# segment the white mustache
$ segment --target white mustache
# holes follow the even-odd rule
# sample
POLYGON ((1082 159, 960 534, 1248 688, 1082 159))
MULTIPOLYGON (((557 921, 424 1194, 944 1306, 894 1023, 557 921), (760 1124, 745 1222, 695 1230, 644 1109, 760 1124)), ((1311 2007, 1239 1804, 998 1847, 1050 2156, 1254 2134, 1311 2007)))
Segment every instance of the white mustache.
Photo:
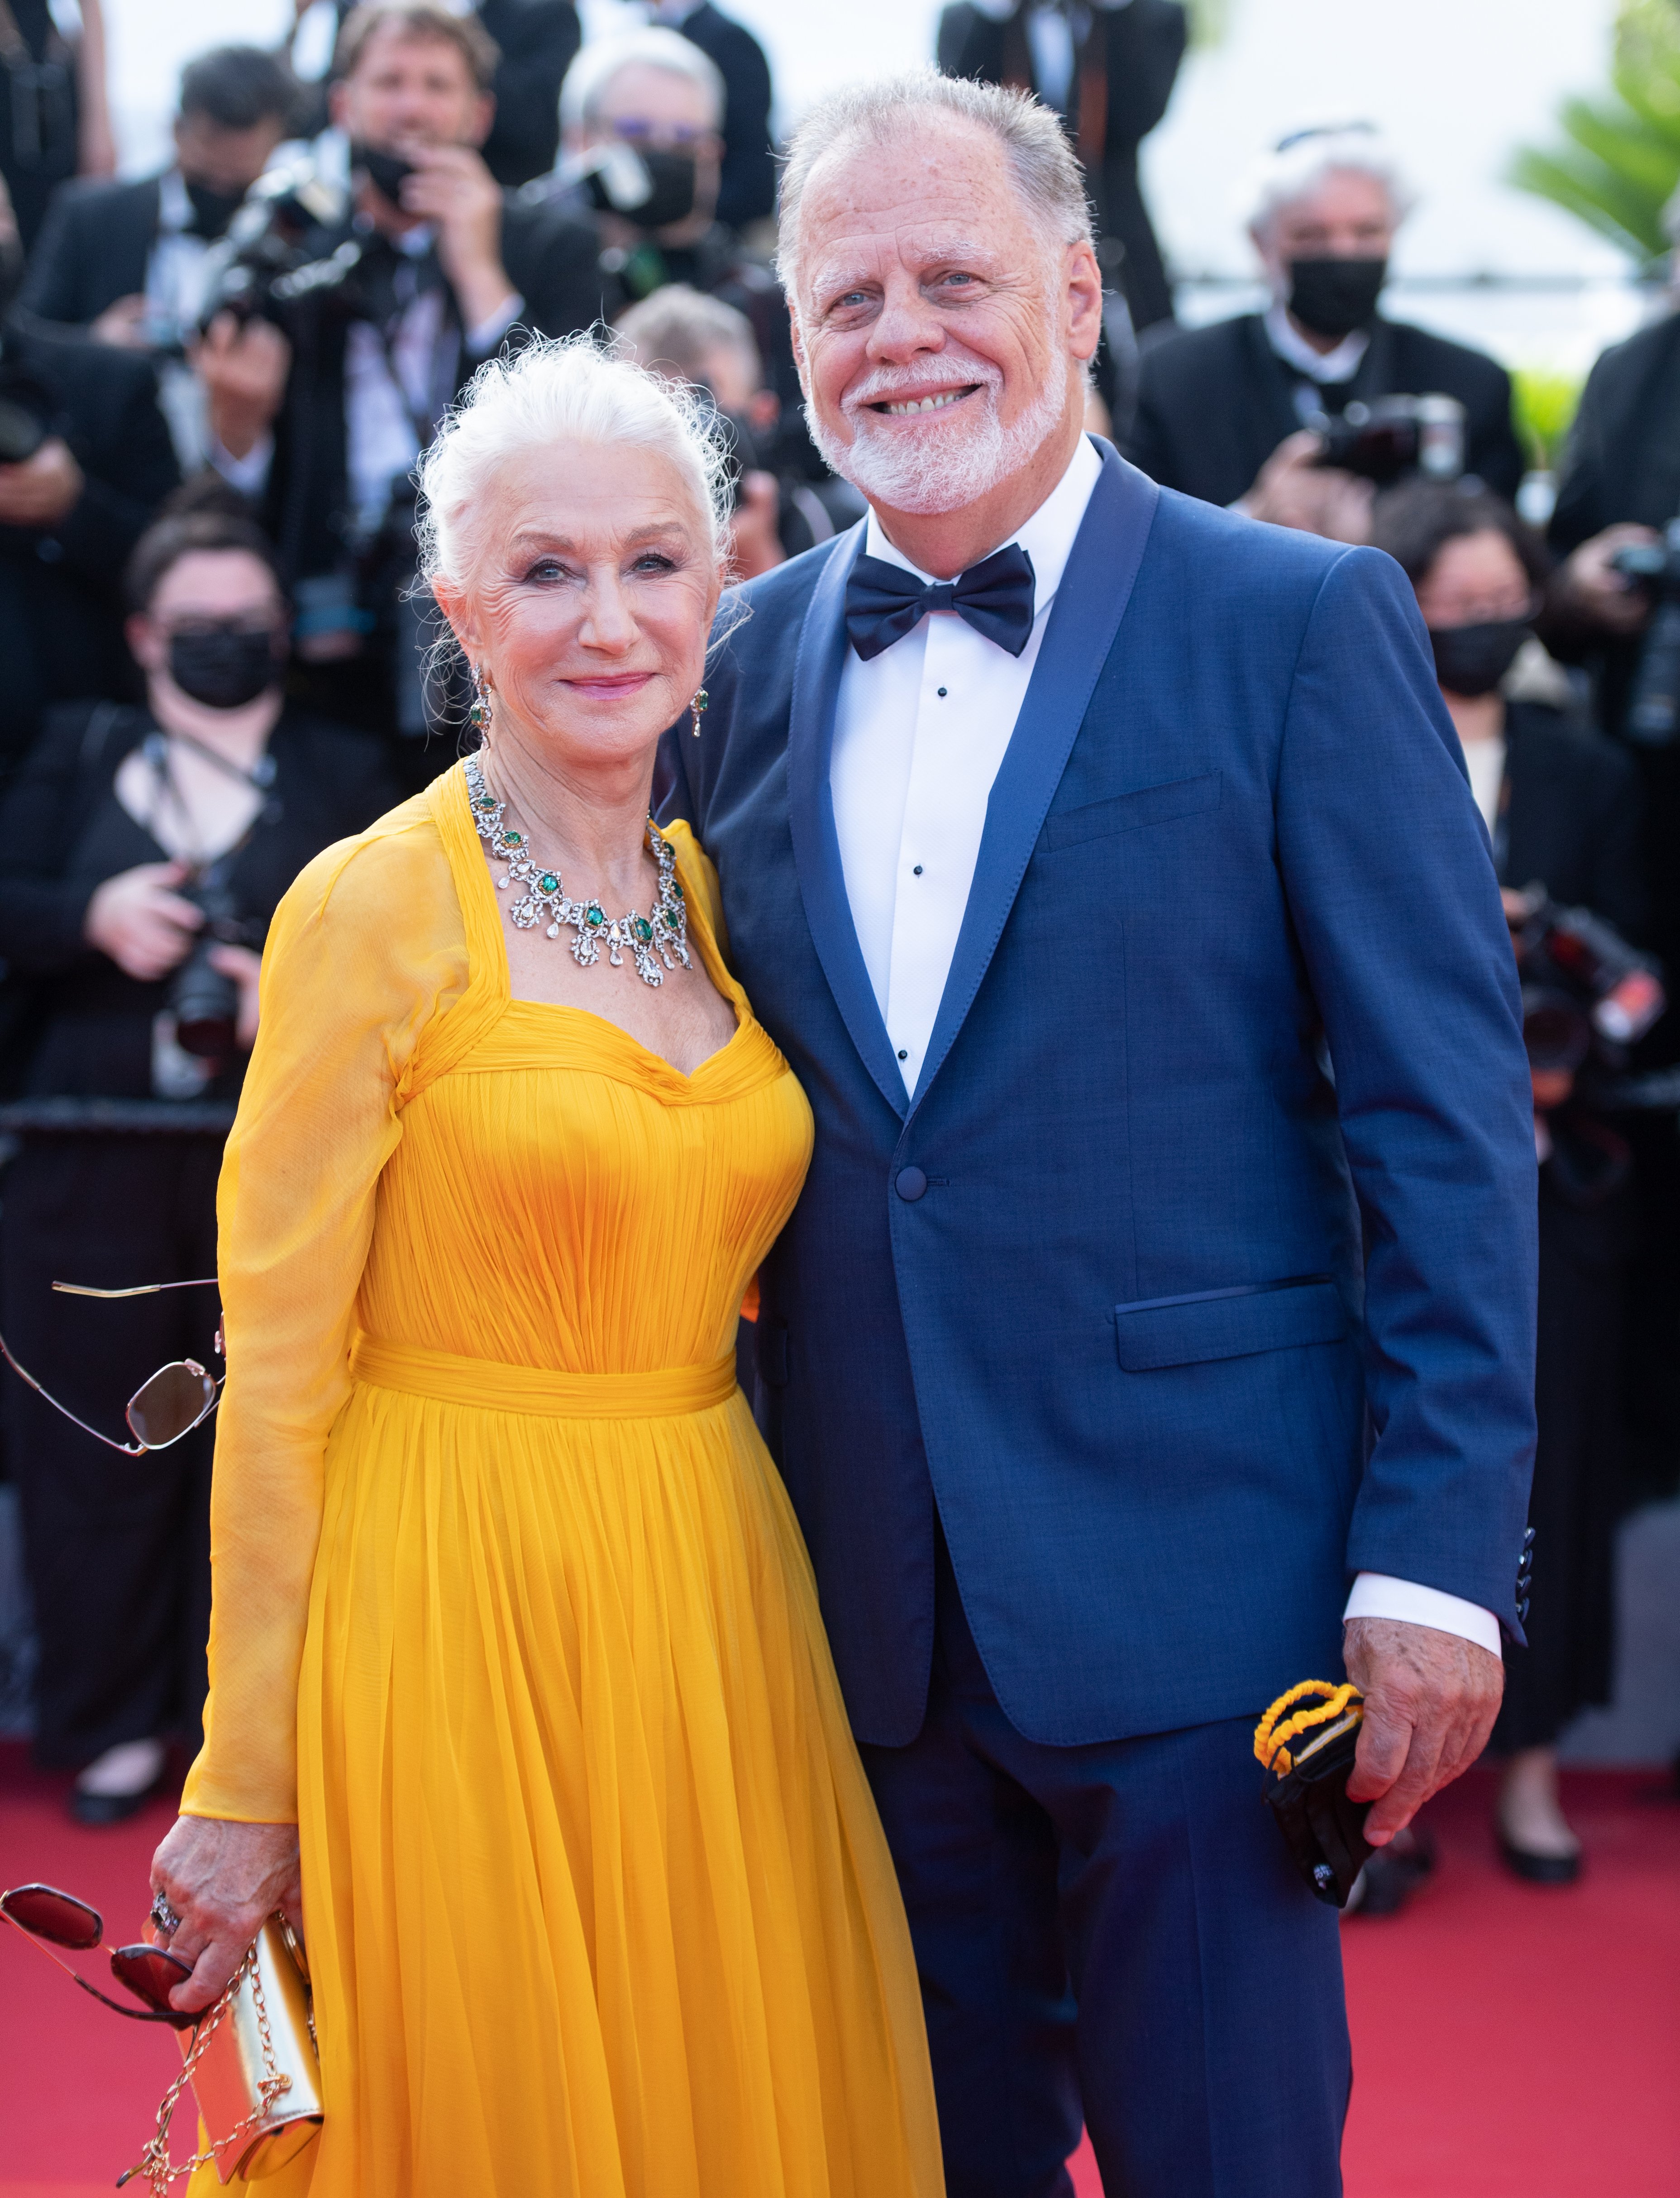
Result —
POLYGON ((844 410, 850 414, 880 403, 907 402, 952 390, 954 385, 964 382, 994 387, 1001 383, 1002 375, 976 362, 971 369, 965 364, 956 376, 949 370, 939 378, 896 379, 877 377, 857 390, 848 392, 843 402, 844 410))

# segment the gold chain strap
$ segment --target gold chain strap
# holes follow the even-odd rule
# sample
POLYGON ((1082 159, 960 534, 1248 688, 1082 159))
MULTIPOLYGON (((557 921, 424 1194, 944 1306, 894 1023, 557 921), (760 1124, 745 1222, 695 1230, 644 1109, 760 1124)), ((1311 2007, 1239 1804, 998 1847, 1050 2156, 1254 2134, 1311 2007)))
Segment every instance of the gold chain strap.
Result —
POLYGON ((275 2055, 255 1943, 212 2009, 198 2026, 192 2046, 158 2109, 156 2130, 137 2163, 118 2179, 119 2189, 137 2176, 144 2178, 155 2198, 166 2198, 171 2182, 216 2160, 218 2154, 267 2120, 276 2100, 291 2088, 291 2076, 280 2071, 275 2055), (171 2161, 169 2138, 173 2112, 216 2028, 224 2016, 248 1971, 250 1975, 264 2062, 258 2107, 224 2137, 178 2166, 171 2161))
POLYGON ((1254 1753, 1262 1765, 1284 1778, 1294 1766, 1287 1742, 1342 1715, 1352 1705, 1363 1701, 1357 1689, 1351 1683, 1337 1686, 1334 1683, 1309 1680, 1293 1687, 1270 1707, 1255 1730, 1254 1753), (1285 1716, 1297 1702, 1319 1696, 1315 1707, 1295 1710, 1293 1716, 1285 1716))

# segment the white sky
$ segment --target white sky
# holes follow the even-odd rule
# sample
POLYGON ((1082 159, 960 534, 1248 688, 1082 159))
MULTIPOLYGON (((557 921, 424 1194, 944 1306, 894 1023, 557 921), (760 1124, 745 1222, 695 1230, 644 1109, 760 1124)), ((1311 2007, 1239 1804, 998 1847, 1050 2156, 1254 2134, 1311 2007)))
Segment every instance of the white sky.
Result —
MULTIPOLYGON (((1225 41, 1188 62, 1166 119, 1145 150, 1148 194, 1168 251, 1183 273, 1241 275, 1249 259, 1229 208, 1246 164, 1278 135, 1307 119, 1372 119, 1393 134, 1420 189, 1422 201, 1402 236, 1396 266, 1402 275, 1561 272, 1618 276, 1622 258, 1562 213, 1505 185, 1501 177, 1515 144, 1548 137, 1560 98, 1603 84, 1613 0, 1230 0, 1225 41)), ((759 35, 771 57, 783 126, 830 84, 912 65, 930 57, 939 0, 724 0, 759 35)), ((275 41, 290 15, 289 0, 105 0, 112 25, 113 96, 126 166, 137 172, 158 162, 180 62, 204 45, 237 38, 275 41)), ((1509 332, 1506 350, 1590 351, 1626 325, 1635 306, 1612 293, 1546 305, 1509 332)), ((583 0, 591 28, 634 18, 633 0, 583 0)), ((1451 324, 1460 314, 1449 305, 1429 315, 1414 297, 1407 308, 1451 324)))

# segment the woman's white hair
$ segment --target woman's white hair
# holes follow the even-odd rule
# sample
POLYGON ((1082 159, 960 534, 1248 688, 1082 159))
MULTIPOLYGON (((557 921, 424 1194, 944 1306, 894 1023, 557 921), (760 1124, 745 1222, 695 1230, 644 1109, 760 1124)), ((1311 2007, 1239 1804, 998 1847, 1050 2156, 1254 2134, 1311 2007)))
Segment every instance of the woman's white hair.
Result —
POLYGON ((1252 165, 1238 189, 1235 210, 1243 226, 1263 240, 1278 211, 1312 196, 1332 174, 1352 172, 1369 175, 1385 186, 1397 225, 1411 210, 1416 199, 1392 144, 1372 125, 1363 122, 1307 126, 1289 134, 1252 165))
POLYGON ((799 271, 801 201, 812 171, 833 149, 852 142, 881 145, 912 134, 931 109, 971 123, 996 138, 1005 152, 1012 177, 1032 219, 1056 248, 1093 238, 1092 216, 1082 172, 1057 114, 1027 92, 940 74, 930 67, 840 88, 818 102, 799 124, 790 142, 781 181, 777 266, 791 299, 795 292, 799 271))
POLYGON ((481 551, 489 490, 500 470, 534 451, 567 442, 599 447, 629 445, 666 456, 689 486, 719 566, 727 555, 730 497, 727 460, 713 430, 715 410, 705 392, 650 373, 589 333, 558 340, 536 337, 484 363, 421 458, 417 472, 421 503, 417 525, 421 579, 465 585, 481 551))

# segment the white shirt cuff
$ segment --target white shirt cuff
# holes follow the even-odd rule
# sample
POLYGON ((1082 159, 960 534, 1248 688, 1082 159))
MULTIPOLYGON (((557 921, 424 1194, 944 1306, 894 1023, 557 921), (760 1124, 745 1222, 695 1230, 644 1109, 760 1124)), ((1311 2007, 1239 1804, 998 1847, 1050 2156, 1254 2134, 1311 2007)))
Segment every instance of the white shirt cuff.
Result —
POLYGON ((523 295, 515 292, 511 294, 497 311, 480 323, 463 332, 464 346, 469 357, 479 359, 487 357, 518 321, 525 308, 523 295))
POLYGON ((1426 1626, 1471 1641, 1497 1656, 1502 1656, 1500 1625, 1493 1613, 1462 1598, 1398 1578, 1363 1571, 1356 1577, 1344 1614, 1345 1619, 1360 1617, 1381 1618, 1426 1626))
POLYGON ((208 453, 211 463, 222 478, 243 494, 253 497, 260 495, 264 489, 275 449, 275 439, 271 432, 264 433, 243 457, 234 457, 212 436, 208 453))

